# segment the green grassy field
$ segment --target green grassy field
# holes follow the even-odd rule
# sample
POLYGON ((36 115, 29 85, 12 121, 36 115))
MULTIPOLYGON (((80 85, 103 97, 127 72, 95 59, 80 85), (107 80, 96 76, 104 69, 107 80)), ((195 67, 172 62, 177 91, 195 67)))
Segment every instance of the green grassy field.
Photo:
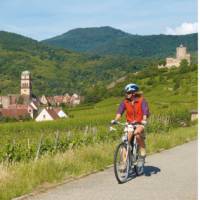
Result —
MULTIPOLYGON (((30 192, 34 189, 35 190, 40 190, 48 187, 67 179, 78 177, 78 176, 96 171, 103 170, 107 166, 113 163, 113 156, 116 145, 120 142, 119 138, 110 142, 106 141, 102 143, 85 146, 80 147, 73 150, 68 150, 63 153, 58 153, 54 156, 49 155, 45 155, 40 159, 36 162, 33 161, 16 163, 12 165, 7 165, 2 163, 0 166, 0 199, 5 200, 30 192)), ((158 152, 161 150, 168 149, 177 145, 179 145, 194 139, 197 137, 197 126, 193 126, 191 127, 174 129, 173 131, 163 134, 157 134, 153 133, 148 135, 146 141, 148 154, 158 152)), ((114 132, 109 134, 115 134, 114 132)), ((114 172, 113 177, 114 179, 114 172)))
MULTIPOLYGON (((82 105, 75 108, 71 108, 66 111, 71 117, 67 119, 48 122, 42 122, 38 123, 33 121, 26 122, 0 123, 0 163, 0 199, 8 199, 29 192, 38 187, 48 182, 52 183, 61 181, 72 176, 73 177, 96 170, 100 170, 112 163, 114 147, 118 143, 121 136, 121 132, 109 133, 109 123, 115 116, 118 107, 123 98, 122 96, 106 98, 97 104, 87 105, 82 105)), ((160 149, 167 149, 193 139, 197 138, 197 127, 190 120, 190 109, 197 109, 197 71, 193 70, 186 73, 179 74, 175 71, 162 73, 153 77, 153 83, 149 84, 149 77, 141 79, 136 78, 144 91, 144 95, 149 105, 151 114, 149 120, 147 130, 147 149, 148 153, 160 151, 160 149), (179 86, 174 88, 177 77, 179 80, 179 86), (180 128, 184 125, 187 127, 180 128)), ((123 88, 126 83, 122 83, 116 86, 118 88, 123 88)), ((131 76, 127 81, 133 80, 131 76)), ((115 92, 112 89, 111 93, 115 92)), ((123 117, 122 121, 126 120, 123 117)))
MULTIPOLYGON (((0 124, 0 134, 2 138, 0 142, 1 147, 0 152, 0 161, 17 161, 33 159, 36 157, 36 153, 42 139, 42 143, 40 153, 42 155, 48 153, 53 154, 59 151, 63 152, 72 146, 75 147, 79 145, 86 145, 104 141, 109 137, 108 131, 109 123, 114 117, 117 109, 123 97, 113 97, 90 106, 81 106, 68 111, 72 118, 49 122, 24 122, 6 123, 0 124)), ((149 121, 149 125, 147 129, 149 133, 154 132, 158 133, 168 131, 176 127, 179 127, 183 122, 188 125, 190 124, 190 109, 196 108, 195 101, 195 96, 190 100, 187 99, 187 105, 182 102, 183 96, 176 96, 176 103, 173 103, 175 97, 166 93, 159 95, 159 102, 156 101, 154 91, 150 91, 145 97, 149 103, 151 115, 149 121)), ((123 118, 122 121, 126 119, 123 118)))

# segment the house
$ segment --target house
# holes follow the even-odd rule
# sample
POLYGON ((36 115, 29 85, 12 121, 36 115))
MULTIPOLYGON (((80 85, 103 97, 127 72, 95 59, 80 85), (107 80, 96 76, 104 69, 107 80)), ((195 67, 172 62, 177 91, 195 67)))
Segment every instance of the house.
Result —
POLYGON ((194 121, 198 119, 198 111, 196 110, 191 110, 190 114, 191 112, 191 121, 194 121))
POLYGON ((4 108, 8 108, 8 106, 12 104, 16 104, 19 99, 19 96, 21 95, 14 94, 10 94, 12 95, 4 96, 0 96, 0 107, 4 108))
POLYGON ((63 97, 63 103, 66 104, 70 104, 71 97, 67 92, 63 97))
POLYGON ((21 113, 20 112, 19 110, 27 110, 27 116, 29 116, 33 119, 37 114, 37 107, 36 109, 35 104, 31 103, 33 104, 28 105, 20 104, 15 104, 9 105, 7 109, 10 110, 18 110, 17 112, 21 113))
POLYGON ((76 94, 73 94, 71 97, 67 92, 65 95, 49 96, 42 95, 42 97, 40 99, 40 103, 45 106, 61 106, 61 104, 69 105, 73 105, 74 106, 79 105, 82 100, 80 96, 76 94))
POLYGON ((32 101, 31 103, 30 101, 30 106, 34 107, 32 108, 38 111, 39 104, 36 102, 32 101))
POLYGON ((22 118, 30 117, 30 112, 29 114, 28 109, 24 108, 3 108, 1 109, 0 110, 0 116, 11 118, 19 119, 22 118))
POLYGON ((38 122, 43 121, 50 121, 55 120, 60 118, 64 118, 68 116, 61 110, 63 109, 57 108, 44 108, 39 114, 36 118, 35 120, 38 122))
POLYGON ((42 121, 50 121, 55 120, 60 118, 56 112, 51 108, 46 108, 42 109, 42 110, 36 118, 35 121, 39 122, 42 121))
POLYGON ((49 103, 49 102, 46 96, 45 95, 41 95, 43 96, 40 98, 40 103, 44 105, 48 105, 49 103))
POLYGON ((54 108, 55 111, 60 118, 67 118, 68 117, 64 111, 60 108, 54 108))
POLYGON ((63 103, 64 103, 63 100, 64 100, 64 96, 54 96, 54 100, 56 105, 59 106, 63 103))
POLYGON ((81 104, 80 103, 80 96, 76 94, 73 94, 71 97, 70 104, 74 106, 81 104))

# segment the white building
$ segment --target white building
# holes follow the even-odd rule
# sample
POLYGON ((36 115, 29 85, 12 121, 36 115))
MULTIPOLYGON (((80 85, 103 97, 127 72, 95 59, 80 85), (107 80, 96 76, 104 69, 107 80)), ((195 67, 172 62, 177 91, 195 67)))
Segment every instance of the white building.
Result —
POLYGON ((190 64, 190 59, 191 61, 190 55, 191 54, 187 53, 187 48, 185 47, 181 44, 180 46, 176 48, 176 58, 174 58, 170 57, 166 58, 166 63, 165 67, 164 65, 159 65, 158 68, 170 68, 174 66, 177 67, 179 67, 182 60, 184 60, 184 59, 188 61, 188 64, 190 64))
POLYGON ((45 95, 41 95, 43 96, 40 98, 40 103, 42 103, 44 105, 48 105, 49 102, 48 101, 45 95))
POLYGON ((36 118, 35 120, 38 122, 43 121, 51 121, 61 118, 65 118, 68 116, 59 108, 44 108, 39 114, 36 118))
POLYGON ((76 94, 73 94, 71 97, 70 104, 74 106, 81 104, 80 103, 80 96, 76 94))
POLYGON ((54 110, 60 118, 67 118, 68 117, 64 111, 60 108, 54 108, 54 110))
POLYGON ((190 114, 191 112, 191 121, 199 120, 198 119, 198 110, 191 110, 190 114))

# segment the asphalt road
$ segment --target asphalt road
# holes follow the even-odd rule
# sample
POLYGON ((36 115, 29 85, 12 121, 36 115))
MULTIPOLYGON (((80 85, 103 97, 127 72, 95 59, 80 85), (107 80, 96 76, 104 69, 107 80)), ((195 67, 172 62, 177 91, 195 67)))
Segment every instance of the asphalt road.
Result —
POLYGON ((194 141, 147 157, 146 160, 145 174, 143 176, 137 177, 124 184, 118 184, 114 176, 113 168, 110 168, 102 172, 90 175, 86 177, 57 187, 46 192, 27 199, 32 200, 130 200, 196 200, 197 198, 197 141, 194 141))

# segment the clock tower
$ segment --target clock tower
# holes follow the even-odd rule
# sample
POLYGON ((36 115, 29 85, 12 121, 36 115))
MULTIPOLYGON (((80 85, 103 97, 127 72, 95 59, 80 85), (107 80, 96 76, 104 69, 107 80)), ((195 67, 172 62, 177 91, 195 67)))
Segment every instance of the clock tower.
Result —
POLYGON ((29 71, 23 71, 21 74, 21 91, 20 93, 22 96, 26 96, 31 97, 32 95, 32 86, 31 79, 31 75, 29 71))

